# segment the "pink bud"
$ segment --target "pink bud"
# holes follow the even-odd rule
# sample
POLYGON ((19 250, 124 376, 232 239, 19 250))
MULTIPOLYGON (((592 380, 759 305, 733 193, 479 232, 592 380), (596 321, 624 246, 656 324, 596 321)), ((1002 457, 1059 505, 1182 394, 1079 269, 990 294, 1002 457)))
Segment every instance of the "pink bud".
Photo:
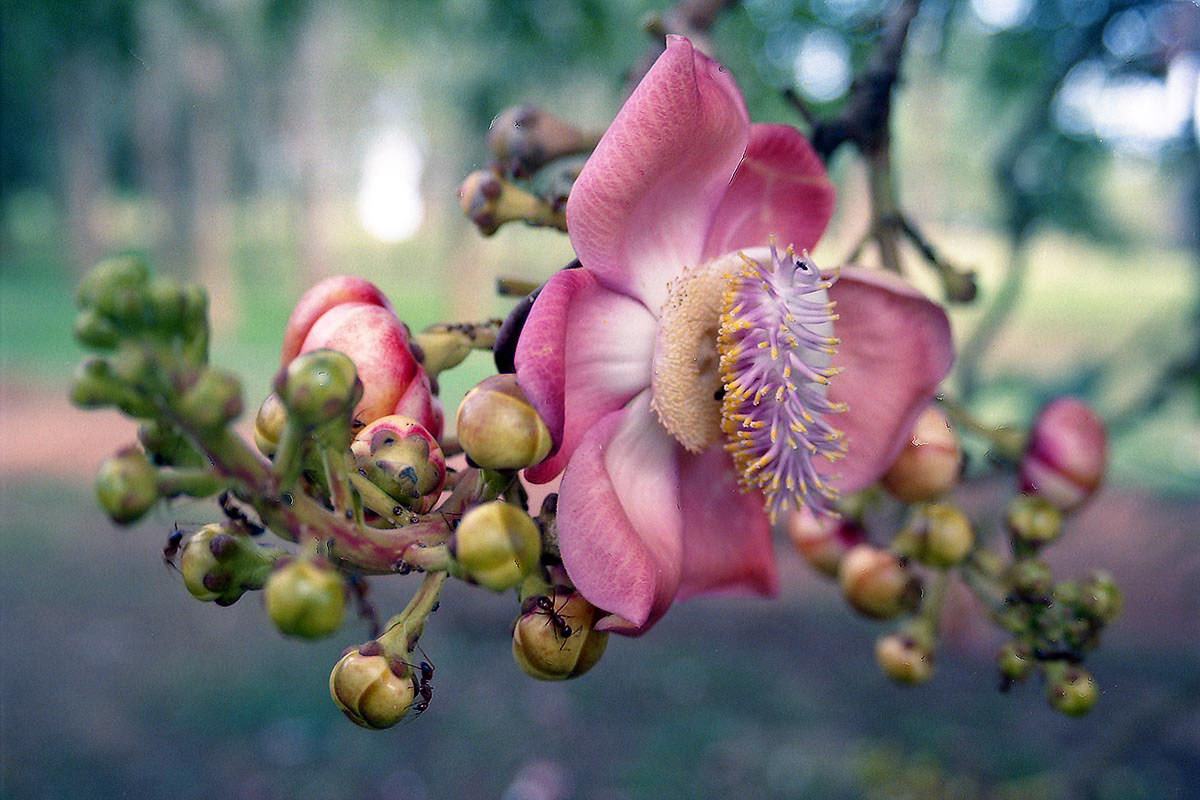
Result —
POLYGON ((946 493, 957 484, 962 466, 962 454, 950 422, 939 408, 931 406, 923 411, 915 423, 908 443, 884 476, 882 482, 889 492, 905 502, 912 502, 933 500, 946 493))
POLYGON ((420 511, 427 511, 437 499, 445 482, 446 466, 443 452, 438 442, 428 430, 414 419, 400 415, 389 415, 376 420, 359 431, 350 446, 361 471, 394 498, 415 501, 420 498, 426 499, 418 505, 420 511))
POLYGON ((1090 497, 1102 481, 1106 463, 1106 433, 1102 422, 1086 404, 1076 398, 1060 397, 1045 405, 1035 418, 1027 447, 1020 466, 1021 491, 1040 496, 1062 511, 1074 510, 1090 497))
POLYGON ((837 577, 840 561, 850 549, 864 541, 863 531, 854 523, 840 517, 816 515, 805 506, 789 515, 786 524, 788 535, 794 547, 811 566, 830 577, 837 577))
MULTIPOLYGON (((328 310, 313 324, 302 344, 301 353, 324 348, 342 352, 354 363, 364 389, 362 398, 355 409, 355 419, 365 424, 394 412, 414 384, 427 379, 410 349, 407 330, 390 308, 366 303, 342 303, 328 310)), ((423 405, 418 403, 405 414, 422 423, 432 418, 427 394, 422 394, 423 405)))
POLYGON ((443 431, 444 415, 439 402, 433 394, 431 383, 427 374, 422 369, 416 379, 412 381, 396 403, 392 413, 414 419, 436 438, 440 438, 443 431))
POLYGON ((304 293, 294 307, 285 329, 281 351, 281 366, 285 366, 301 352, 302 345, 316 321, 333 307, 346 303, 365 303, 391 310, 392 306, 384 295, 374 284, 357 277, 341 275, 328 278, 317 283, 304 293))

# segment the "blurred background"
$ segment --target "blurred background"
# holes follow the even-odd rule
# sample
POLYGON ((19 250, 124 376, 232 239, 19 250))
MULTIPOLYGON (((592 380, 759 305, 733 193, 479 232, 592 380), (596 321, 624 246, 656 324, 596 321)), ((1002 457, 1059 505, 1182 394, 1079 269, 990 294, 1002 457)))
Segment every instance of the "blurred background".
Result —
MULTIPOLYGON (((1064 576, 1107 567, 1125 590, 1126 610, 1091 663, 1103 692, 1097 710, 1080 721, 1056 716, 1033 685, 996 693, 992 655, 998 640, 960 596, 952 606, 938 678, 919 689, 896 690, 877 672, 871 652, 879 627, 853 618, 835 591, 780 546, 783 595, 776 603, 716 598, 681 605, 643 640, 614 640, 600 667, 571 685, 539 685, 520 674, 509 654, 510 601, 454 585, 424 640, 437 670, 435 702, 423 717, 384 734, 355 729, 329 703, 326 675, 343 647, 368 636, 361 622, 318 645, 283 641, 251 595, 229 610, 194 603, 159 557, 167 532, 216 518, 209 504, 181 502, 131 530, 115 530, 94 506, 89 484, 97 464, 135 431, 115 413, 73 411, 65 385, 80 352, 71 339, 73 283, 99 257, 125 249, 147 253, 157 269, 203 283, 213 298, 215 362, 241 373, 251 408, 267 393, 290 304, 316 279, 347 272, 378 282, 411 326, 503 315, 512 304, 492 292, 498 274, 539 281, 573 257, 565 235, 511 226, 484 240, 460 214, 454 193, 464 174, 487 163, 482 138, 497 111, 528 100, 586 128, 601 130, 619 107, 627 73, 650 45, 638 21, 666 4, 649 0, 364 0, 349 5, 321 0, 51 0, 3 4, 0 14, 0 527, 0 795, 15 797, 510 798, 721 796, 801 797, 1122 798, 1200 797, 1200 125, 1200 8, 1188 0, 925 0, 911 30, 892 133, 901 204, 948 259, 979 272, 979 300, 951 311, 961 359, 949 386, 988 423, 1024 423, 1043 400, 1066 392, 1086 397, 1112 425, 1108 486, 1073 522, 1051 559, 1064 576)), ((792 87, 822 116, 837 112, 889 6, 881 0, 747 0, 724 13, 711 31, 715 53, 738 79, 755 120, 803 124, 780 90, 792 87)), ((844 258, 869 224, 865 168, 846 148, 829 167, 840 189, 837 215, 816 256, 824 264, 844 258)), ((960 500, 993 523, 1010 489, 1004 478, 967 485, 960 500)), ((447 410, 491 367, 480 353, 441 382, 447 410)), ((372 596, 384 615, 400 607, 411 584, 376 579, 372 596)), ((933 274, 909 251, 910 277, 937 295, 933 274)))

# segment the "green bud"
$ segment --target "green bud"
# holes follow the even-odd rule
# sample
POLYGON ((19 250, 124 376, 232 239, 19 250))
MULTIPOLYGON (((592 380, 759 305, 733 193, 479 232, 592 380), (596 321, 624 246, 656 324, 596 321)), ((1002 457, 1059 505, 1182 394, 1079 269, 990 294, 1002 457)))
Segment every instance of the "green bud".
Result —
POLYGON ((208 319, 208 295, 203 287, 195 285, 183 286, 183 297, 184 303, 181 330, 184 354, 193 365, 199 366, 207 363, 209 330, 208 319))
POLYGON ((91 270, 80 283, 77 294, 77 301, 80 309, 94 309, 120 324, 135 325, 142 321, 145 309, 145 289, 148 281, 149 271, 145 262, 136 256, 119 256, 105 260, 91 270))
POLYGON ((112 373, 116 380, 125 385, 135 385, 142 384, 150 377, 154 370, 150 357, 142 345, 132 341, 121 344, 109 361, 112 373))
POLYGON ((1098 571, 1080 586, 1080 594, 1079 611, 1088 618, 1109 624, 1119 615, 1123 605, 1122 595, 1110 573, 1098 571))
POLYGON ((469 339, 463 334, 456 331, 440 330, 429 330, 418 334, 412 339, 419 348, 422 354, 421 364, 430 375, 434 376, 461 363, 470 353, 472 348, 469 339))
POLYGON ((892 680, 903 685, 914 685, 923 683, 931 679, 934 669, 932 649, 915 637, 902 632, 881 637, 876 641, 875 656, 880 669, 892 680))
POLYGON ((207 367, 201 370, 197 379, 183 394, 179 402, 179 413, 191 423, 202 429, 211 431, 219 429, 238 417, 243 409, 240 379, 230 371, 207 367))
POLYGON ((183 323, 187 312, 187 301, 183 287, 175 279, 165 276, 159 276, 152 280, 147 289, 147 298, 156 328, 165 333, 182 332, 183 323))
POLYGON ((197 599, 222 605, 232 605, 248 590, 262 588, 273 563, 283 552, 279 550, 260 546, 233 531, 225 525, 214 523, 203 527, 190 537, 180 555, 179 566, 186 588, 197 599))
POLYGON ((895 546, 898 551, 930 566, 944 568, 956 565, 964 559, 974 545, 974 536, 969 522, 966 517, 957 507, 948 504, 936 503, 915 508, 906 525, 895 539, 895 546))
POLYGON ((517 383, 515 374, 502 374, 487 378, 468 392, 459 407, 457 419, 457 431, 460 445, 474 463, 490 469, 520 469, 536 464, 545 459, 552 445, 552 440, 544 422, 533 408, 517 383))
POLYGON ((138 438, 145 451, 156 463, 179 467, 205 466, 207 462, 187 439, 173 426, 162 422, 152 420, 139 425, 138 438))
POLYGON ((102 463, 96 481, 97 498, 101 506, 113 521, 120 524, 129 524, 141 518, 159 499, 156 478, 156 471, 142 452, 136 447, 129 447, 102 463))
POLYGON ((522 510, 500 500, 474 507, 466 513, 455 530, 454 543, 454 557, 469 579, 487 588, 500 591, 514 587, 528 574, 537 563, 541 552, 540 534, 535 522, 522 510))
POLYGON ((264 587, 264 600, 268 615, 282 633, 287 635, 313 639, 326 636, 337 630, 341 623, 345 602, 345 586, 337 571, 306 560, 293 560, 273 570, 264 587))
POLYGON ((110 320, 92 308, 86 308, 78 313, 75 320, 74 333, 76 339, 85 346, 102 350, 108 350, 114 348, 119 341, 120 333, 110 320))
POLYGON ((384 654, 364 655, 356 648, 347 652, 337 663, 330 674, 329 688, 333 701, 351 721, 362 727, 372 729, 386 729, 396 724, 406 716, 411 707, 416 691, 411 675, 395 673, 384 654))
POLYGON ((867 544, 860 544, 852 548, 843 558, 839 566, 838 578, 844 597, 855 609, 868 616, 881 619, 893 617, 904 611, 914 609, 920 597, 920 584, 910 571, 906 569, 892 553, 867 544))
POLYGON ((316 350, 296 356, 276 378, 275 388, 284 405, 297 423, 310 428, 349 413, 362 396, 363 387, 352 361, 344 354, 331 350, 316 350))
POLYGON ((514 623, 512 648, 514 658, 519 667, 530 676, 542 680, 564 680, 577 677, 587 672, 599 661, 607 646, 608 633, 594 630, 597 610, 580 595, 573 593, 566 596, 537 596, 528 598, 523 605, 523 613, 514 623))
POLYGON ((1050 593, 1053 579, 1052 573, 1048 565, 1032 559, 1024 559, 1014 563, 1010 569, 1009 576, 1014 591, 1021 597, 1037 600, 1048 597, 1050 593))
POLYGON ((1060 534, 1062 523, 1062 513, 1042 496, 1021 494, 1013 498, 1008 507, 1006 515, 1006 524, 1014 540, 1035 547, 1040 547, 1056 540, 1060 534))
POLYGON ((1070 716, 1081 716, 1091 710, 1098 698, 1098 690, 1095 680, 1088 671, 1079 666, 1054 664, 1046 666, 1046 690, 1047 698, 1051 706, 1061 713, 1070 716))
POLYGON ((275 454, 285 426, 287 421, 287 412, 281 400, 277 394, 271 393, 264 400, 256 416, 253 435, 256 444, 260 452, 265 456, 270 457, 275 454))
POLYGON ((1013 639, 1001 646, 997 653, 997 665, 1002 675, 1006 678, 1013 681, 1022 681, 1031 674, 1036 662, 1029 646, 1013 639))

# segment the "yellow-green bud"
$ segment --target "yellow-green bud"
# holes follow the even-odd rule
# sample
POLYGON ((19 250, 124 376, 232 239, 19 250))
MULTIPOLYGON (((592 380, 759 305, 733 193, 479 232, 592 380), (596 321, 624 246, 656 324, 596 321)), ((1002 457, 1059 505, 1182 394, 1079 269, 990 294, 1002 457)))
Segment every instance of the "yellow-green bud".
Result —
POLYGON ((483 467, 494 469, 520 469, 539 463, 549 454, 552 441, 545 423, 533 408, 517 383, 515 374, 503 374, 487 378, 468 392, 458 409, 457 422, 457 433, 460 445, 473 462, 483 467))
POLYGON ((1002 675, 1009 680, 1016 681, 1024 680, 1030 675, 1035 665, 1035 660, 1031 649, 1025 644, 1015 640, 1007 642, 1001 646, 997 653, 997 665, 1002 675))
POLYGON ((523 510, 500 500, 474 507, 466 513, 455 530, 453 547, 455 559, 470 580, 489 589, 500 591, 514 587, 528 574, 537 563, 541 553, 540 533, 536 524, 523 510))
POLYGON ((1036 547, 1051 543, 1058 538, 1062 524, 1062 514, 1055 506, 1041 496, 1021 494, 1013 498, 1008 507, 1006 515, 1007 526, 1014 539, 1019 542, 1036 547))
POLYGON ((159 498, 156 471, 142 452, 137 447, 129 447, 108 459, 101 465, 96 481, 97 498, 101 506, 113 521, 122 524, 129 524, 144 516, 159 498))
POLYGON ((268 457, 274 456, 287 421, 287 412, 277 393, 271 393, 263 401, 256 416, 253 434, 256 445, 261 453, 268 457))
POLYGON ((860 544, 851 549, 842 560, 839 569, 839 581, 844 597, 856 609, 865 615, 880 619, 893 617, 904 611, 914 608, 920 596, 919 582, 899 561, 892 553, 867 544, 860 544))
POLYGON ((1053 575, 1048 565, 1032 559, 1025 559, 1014 563, 1010 569, 1009 575, 1012 586, 1015 592, 1022 597, 1029 599, 1040 599, 1048 596, 1052 585, 1053 575))
POLYGON ((362 396, 363 387, 353 362, 341 352, 330 350, 315 350, 296 356, 276 378, 275 389, 282 401, 297 423, 310 428, 349 412, 362 396))
POLYGON ((895 682, 905 685, 914 685, 926 682, 933 675, 934 667, 932 650, 915 637, 904 633, 896 633, 880 637, 876 642, 875 651, 876 660, 881 670, 895 682))
POLYGON ((110 320, 94 309, 88 308, 79 312, 75 319, 74 333, 77 341, 88 347, 105 350, 115 347, 119 340, 119 332, 110 320))
POLYGON ((516 621, 513 632, 513 656, 519 667, 530 676, 542 680, 564 680, 580 676, 589 670, 599 661, 607 645, 608 633, 594 630, 594 626, 597 610, 578 593, 567 596, 540 596, 528 598, 523 605, 524 612, 516 621))
POLYGON ((1107 572, 1097 571, 1080 586, 1080 611, 1089 618, 1106 623, 1112 622, 1119 614, 1124 603, 1120 591, 1111 575, 1107 572))
POLYGON ((414 336, 413 341, 419 347, 422 354, 421 363, 426 372, 434 376, 461 363, 470 353, 472 349, 469 339, 460 332, 445 330, 427 330, 414 336))
POLYGON ((345 586, 337 571, 306 560, 293 560, 273 570, 264 587, 264 598, 267 614, 282 633, 303 638, 319 638, 333 633, 341 624, 345 602, 345 586))
POLYGON ((208 430, 217 430, 242 414, 243 407, 240 381, 234 374, 225 370, 208 367, 202 369, 195 383, 185 391, 180 401, 179 411, 188 420, 199 427, 208 430))
POLYGON ((974 545, 974 536, 969 522, 964 514, 955 506, 937 503, 925 505, 915 509, 905 527, 897 536, 895 542, 897 550, 927 565, 939 568, 954 566, 962 561, 974 545))
POLYGON ((76 300, 81 309, 94 308, 102 314, 113 319, 120 324, 136 325, 144 318, 145 302, 145 289, 148 282, 149 270, 143 259, 132 256, 119 256, 105 260, 91 270, 80 283, 76 300))
POLYGON ((392 669, 386 656, 381 654, 364 655, 355 647, 342 656, 331 672, 329 686, 332 699, 347 717, 356 724, 369 729, 386 729, 398 723, 411 709, 416 689, 411 675, 397 675, 392 669))
POLYGON ((167 276, 159 276, 150 281, 146 291, 149 305, 157 328, 166 333, 175 333, 181 328, 186 312, 187 302, 183 288, 175 279, 167 276))
POLYGON ((1051 706, 1061 713, 1070 716, 1080 716, 1087 713, 1095 704, 1098 698, 1098 690, 1095 680, 1088 671, 1078 666, 1048 665, 1046 669, 1046 690, 1047 698, 1051 706))
POLYGON ((245 537, 231 532, 225 525, 214 523, 202 527, 186 543, 180 556, 179 567, 185 586, 194 597, 204 602, 215 602, 219 605, 230 605, 238 600, 246 590, 262 588, 273 562, 282 551, 260 546, 248 541, 245 537))

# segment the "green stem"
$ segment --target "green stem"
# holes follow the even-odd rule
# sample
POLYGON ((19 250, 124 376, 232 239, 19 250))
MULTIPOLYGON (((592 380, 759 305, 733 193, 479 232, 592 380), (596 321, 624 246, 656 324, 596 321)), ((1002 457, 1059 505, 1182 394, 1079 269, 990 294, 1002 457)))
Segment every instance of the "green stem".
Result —
POLYGON ((1015 463, 1019 461, 1024 451, 1026 435, 1020 431, 1006 427, 994 428, 979 422, 968 409, 956 400, 942 394, 938 399, 948 418, 959 429, 968 431, 987 440, 991 445, 991 454, 1005 461, 1015 463))
POLYGON ((868 174, 872 214, 871 229, 880 250, 881 263, 884 269, 897 273, 902 271, 899 251, 900 213, 892 175, 888 147, 884 145, 868 156, 868 174))
POLYGON ((321 460, 324 473, 329 488, 331 501, 336 515, 345 516, 348 510, 353 517, 353 495, 348 477, 347 453, 340 449, 323 445, 320 449, 321 460))
POLYGON ((384 632, 377 639, 389 656, 397 656, 409 662, 423 631, 426 620, 433 611, 447 576, 446 572, 433 572, 425 575, 413 596, 403 611, 388 621, 384 632))
POLYGON ((174 497, 180 495, 186 495, 194 497, 209 497, 227 488, 227 483, 221 475, 207 468, 192 468, 160 467, 156 474, 156 483, 159 493, 165 497, 174 497))

